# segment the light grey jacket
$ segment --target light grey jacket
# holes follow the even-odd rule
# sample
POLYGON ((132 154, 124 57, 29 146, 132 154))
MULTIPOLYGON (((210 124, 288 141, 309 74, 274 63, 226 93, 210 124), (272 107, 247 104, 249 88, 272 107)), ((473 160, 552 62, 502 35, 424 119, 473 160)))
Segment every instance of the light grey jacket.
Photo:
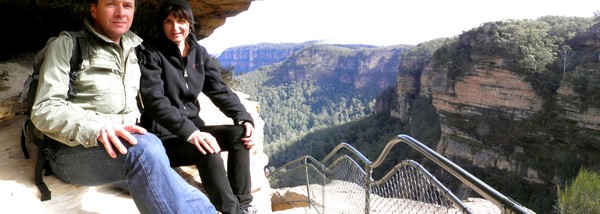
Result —
POLYGON ((68 33, 63 33, 56 39, 48 45, 44 62, 40 70, 40 79, 37 93, 31 113, 31 120, 38 129, 53 139, 70 146, 82 145, 86 147, 98 146, 97 138, 101 129, 110 124, 135 124, 140 115, 136 100, 141 76, 135 49, 143 40, 130 31, 121 37, 121 44, 117 44, 106 37, 97 33, 87 19, 84 23, 84 29, 80 32, 88 39, 90 60, 83 61, 78 79, 71 84, 76 93, 75 97, 67 97, 70 67, 69 63, 73 48, 72 39, 68 33))

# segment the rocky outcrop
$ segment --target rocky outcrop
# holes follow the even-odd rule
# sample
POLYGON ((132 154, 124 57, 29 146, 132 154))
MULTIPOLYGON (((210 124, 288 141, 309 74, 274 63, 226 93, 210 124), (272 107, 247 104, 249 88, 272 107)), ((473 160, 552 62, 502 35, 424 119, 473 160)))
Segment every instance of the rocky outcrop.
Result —
MULTIPOLYGON (((507 69, 503 59, 481 58, 474 57, 474 67, 456 80, 447 79, 444 71, 435 71, 431 63, 424 69, 421 81, 421 95, 431 97, 433 106, 437 109, 441 127, 442 135, 436 150, 440 153, 448 157, 464 159, 478 167, 485 168, 494 168, 514 172, 519 172, 525 169, 525 179, 535 183, 543 183, 535 170, 524 165, 512 155, 508 155, 494 147, 490 148, 486 146, 475 146, 482 143, 480 137, 488 134, 495 124, 490 124, 483 121, 476 122, 467 120, 463 123, 475 123, 476 129, 475 134, 459 127, 450 122, 448 118, 464 118, 477 117, 485 115, 492 115, 519 120, 529 117, 541 109, 543 102, 542 98, 536 95, 531 85, 521 77, 507 69), (475 145, 461 143, 465 140, 475 143, 475 145), (452 139, 457 137, 464 140, 458 141, 452 139)), ((515 149, 516 153, 523 153, 522 149, 515 149)))
MULTIPOLYGON (((562 116, 566 119, 576 122, 578 126, 589 129, 600 131, 600 109, 592 107, 586 108, 580 107, 583 106, 580 100, 576 98, 580 96, 573 90, 571 85, 565 82, 562 82, 561 86, 557 92, 558 94, 558 102, 560 106, 562 106, 565 111, 562 116)), ((597 138, 597 141, 600 141, 600 138, 597 138)))
MULTIPOLYGON (((395 104, 390 107, 390 115, 401 120, 401 122, 406 123, 411 119, 409 115, 411 108, 410 103, 415 96, 419 94, 419 86, 418 82, 419 78, 417 76, 408 74, 400 73, 397 79, 397 85, 395 88, 395 98, 394 100, 395 104)), ((377 102, 380 102, 381 98, 378 98, 377 102)))
MULTIPOLYGON (((545 100, 536 94, 530 83, 521 76, 512 71, 506 69, 503 59, 475 58, 473 68, 455 80, 448 79, 445 71, 435 70, 431 64, 424 69, 420 84, 420 95, 430 97, 439 117, 442 135, 436 150, 448 157, 465 159, 477 167, 499 169, 519 174, 527 181, 540 184, 551 182, 556 182, 555 178, 547 179, 541 178, 540 172, 535 168, 524 163, 522 159, 516 158, 526 155, 522 147, 515 146, 510 152, 488 144, 494 142, 485 142, 481 139, 497 128, 497 124, 491 124, 482 119, 476 119, 491 115, 514 121, 518 121, 530 118, 541 110, 545 100), (462 118, 463 122, 475 128, 466 130, 463 126, 457 127, 455 122, 451 122, 452 118, 462 118), (466 145, 464 141, 474 142, 466 145), (459 141, 453 139, 463 139, 459 141)), ((598 131, 600 127, 600 111, 595 108, 580 109, 581 103, 577 102, 578 96, 567 82, 563 82, 558 92, 558 105, 565 111, 560 117, 577 124, 578 128, 583 130, 587 129, 598 131)), ((406 77, 405 81, 399 82, 397 89, 400 93, 409 94, 414 93, 414 89, 407 85, 406 77)), ((408 111, 403 106, 402 102, 397 103, 400 110, 408 111)), ((406 114, 399 114, 401 119, 406 119, 406 114)), ((593 139, 598 139, 598 135, 589 135, 593 139)), ((511 140, 518 145, 518 139, 511 140)), ((511 133, 506 133, 505 137, 510 137, 511 133)))
MULTIPOLYGON (((512 118, 518 119, 527 118, 542 108, 543 101, 540 97, 536 95, 530 83, 526 82, 523 78, 510 71, 505 69, 505 65, 502 59, 479 59, 472 70, 468 71, 459 79, 455 81, 446 79, 440 79, 442 75, 435 75, 435 77, 427 77, 434 74, 432 67, 426 68, 423 74, 425 77, 421 83, 422 86, 429 89, 422 91, 431 91, 431 96, 433 100, 433 104, 441 114, 446 113, 469 115, 481 115, 482 109, 495 111, 512 118), (434 86, 429 82, 423 82, 432 79, 434 83, 447 82, 434 86)), ((445 73, 437 71, 436 73, 445 73)))

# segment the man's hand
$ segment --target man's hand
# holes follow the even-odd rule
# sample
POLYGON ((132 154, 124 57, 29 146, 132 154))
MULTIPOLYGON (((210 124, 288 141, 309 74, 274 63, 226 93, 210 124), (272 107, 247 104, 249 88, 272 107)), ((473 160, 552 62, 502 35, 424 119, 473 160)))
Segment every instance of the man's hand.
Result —
POLYGON ((243 141, 245 146, 250 150, 255 144, 253 136, 253 132, 254 128, 252 124, 249 122, 244 122, 243 124, 245 132, 244 135, 244 137, 242 137, 242 141, 243 141))
POLYGON ((146 129, 136 125, 126 125, 119 124, 115 125, 108 125, 102 128, 98 136, 97 140, 103 144, 108 154, 113 158, 118 157, 115 151, 115 147, 121 154, 127 154, 127 148, 123 144, 123 142, 119 139, 123 139, 133 145, 137 145, 137 139, 130 133, 135 133, 144 134, 147 132, 146 129))
POLYGON ((199 151, 203 154, 211 153, 211 154, 220 152, 221 151, 220 147, 217 142, 216 138, 209 133, 197 130, 193 133, 188 142, 196 146, 199 151))

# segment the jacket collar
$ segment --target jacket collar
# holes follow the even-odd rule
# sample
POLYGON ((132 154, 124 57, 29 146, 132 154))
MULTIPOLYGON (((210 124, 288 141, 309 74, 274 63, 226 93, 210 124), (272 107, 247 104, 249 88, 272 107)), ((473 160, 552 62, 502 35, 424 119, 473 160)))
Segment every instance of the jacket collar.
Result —
MULTIPOLYGON (((167 38, 164 35, 159 38, 157 42, 159 49, 161 49, 166 52, 170 55, 176 55, 174 56, 180 55, 179 50, 176 44, 167 38)), ((189 35, 186 39, 186 43, 188 43, 189 47, 189 52, 191 52, 198 47, 199 44, 195 41, 192 39, 195 37, 191 37, 189 35)))

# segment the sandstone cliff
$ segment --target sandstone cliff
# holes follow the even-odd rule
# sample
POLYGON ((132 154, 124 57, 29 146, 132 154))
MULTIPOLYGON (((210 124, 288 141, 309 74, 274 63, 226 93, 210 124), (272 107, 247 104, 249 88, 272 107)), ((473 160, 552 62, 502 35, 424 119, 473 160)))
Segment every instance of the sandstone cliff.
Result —
MULTIPOLYGON (((580 167, 600 170, 600 108, 597 101, 599 91, 594 89, 599 80, 597 51, 600 47, 597 36, 592 33, 600 29, 599 23, 564 42, 572 46, 578 57, 568 70, 552 73, 557 63, 546 62, 543 68, 533 66, 526 69, 518 59, 509 57, 502 50, 496 49, 497 53, 482 51, 482 44, 493 40, 495 30, 502 28, 504 23, 498 25, 485 25, 470 31, 439 45, 435 53, 421 54, 427 59, 424 65, 401 67, 398 78, 394 98, 385 98, 385 102, 392 102, 390 114, 409 124, 411 112, 419 111, 411 108, 416 97, 428 99, 436 110, 441 133, 435 147, 439 153, 472 170, 475 174, 484 175, 482 180, 503 179, 502 183, 515 186, 494 186, 510 196, 524 198, 519 200, 527 204, 538 199, 536 210, 550 210, 550 204, 540 205, 539 198, 531 197, 540 192, 556 192, 556 186, 564 187, 565 182, 572 178, 580 167), (515 190, 520 185, 531 190, 515 190), (546 187, 535 190, 537 185, 546 187), (408 68, 418 68, 416 72, 408 68)), ((549 51, 558 46, 548 43, 549 51)))

